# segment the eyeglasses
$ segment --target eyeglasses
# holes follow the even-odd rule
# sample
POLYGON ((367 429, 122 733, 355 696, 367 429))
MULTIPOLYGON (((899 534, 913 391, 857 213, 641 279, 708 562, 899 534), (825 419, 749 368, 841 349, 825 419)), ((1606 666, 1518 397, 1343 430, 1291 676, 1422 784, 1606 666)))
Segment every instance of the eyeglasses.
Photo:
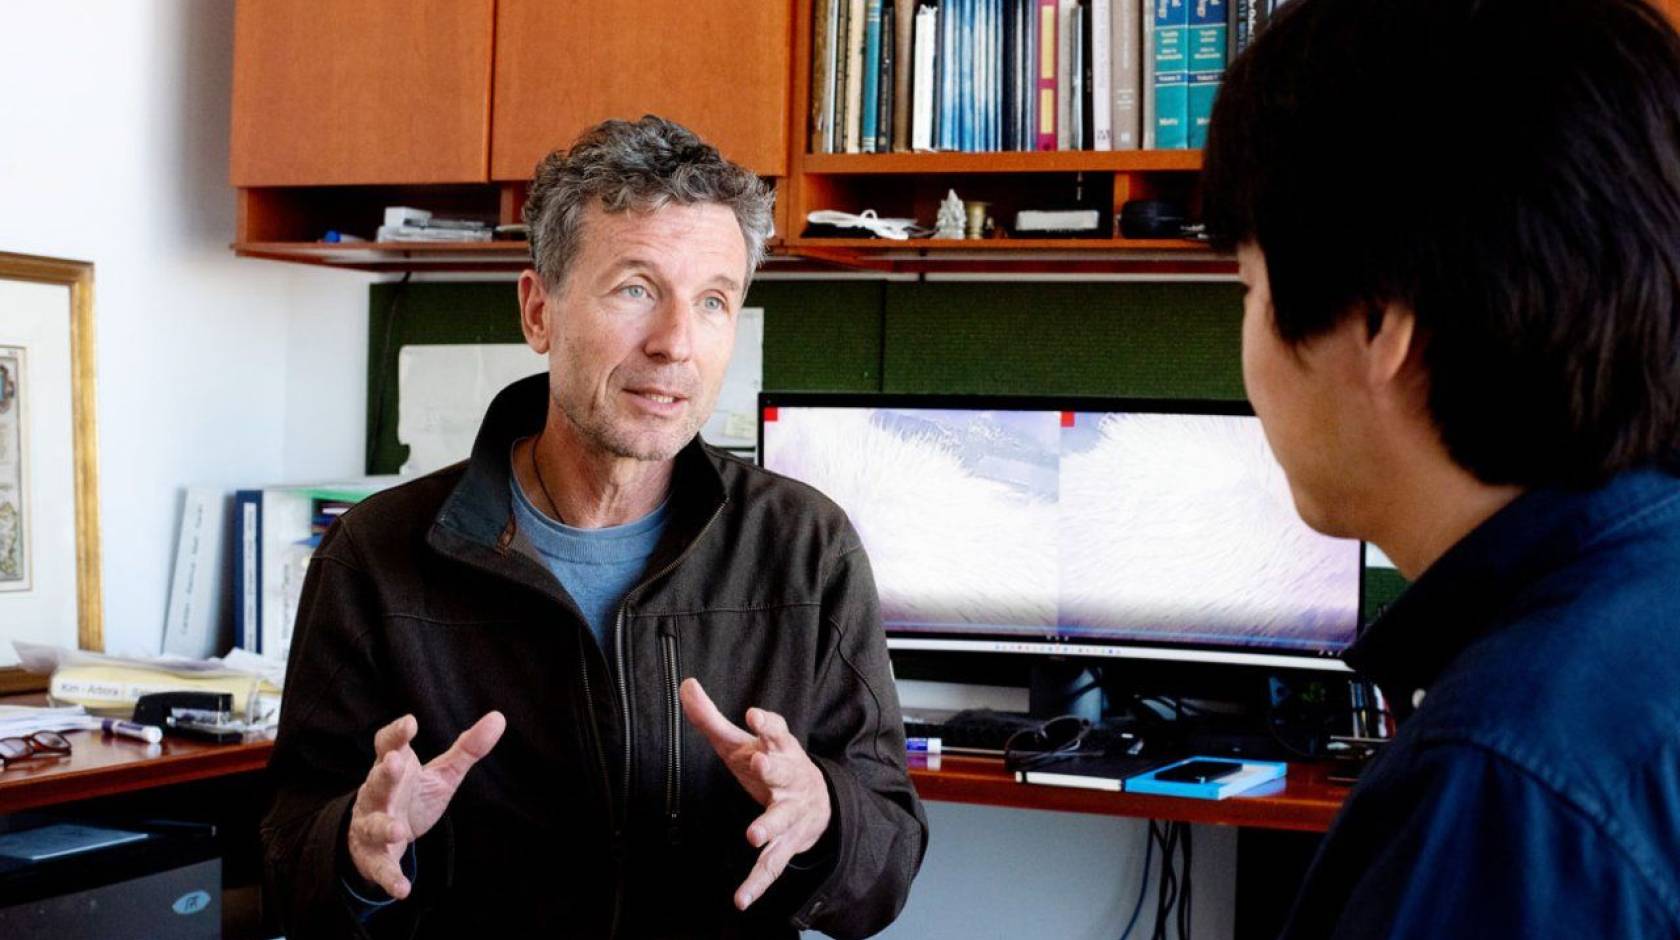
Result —
POLYGON ((0 738, 0 768, 6 763, 38 757, 52 757, 65 756, 71 754, 71 743, 59 733, 44 731, 35 733, 22 737, 12 737, 0 738))
POLYGON ((1011 770, 1023 770, 1037 767, 1061 756, 1078 751, 1091 726, 1089 720, 1075 715, 1064 715, 1047 721, 1035 727, 1026 728, 1012 734, 1005 743, 1004 756, 1006 767, 1011 770))

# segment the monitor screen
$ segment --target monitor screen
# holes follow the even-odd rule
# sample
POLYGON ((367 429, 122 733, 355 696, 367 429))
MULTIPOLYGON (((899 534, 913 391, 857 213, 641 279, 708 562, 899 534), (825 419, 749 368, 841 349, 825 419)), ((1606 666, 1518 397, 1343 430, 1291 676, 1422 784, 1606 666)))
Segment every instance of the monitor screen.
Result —
POLYGON ((766 393, 761 396, 759 454, 764 467, 815 486, 846 510, 871 560, 890 646, 900 648, 1134 657, 1334 669, 1359 627, 1363 565, 1362 543, 1320 535, 1299 520, 1283 475, 1252 412, 1241 402, 997 399, 766 393))

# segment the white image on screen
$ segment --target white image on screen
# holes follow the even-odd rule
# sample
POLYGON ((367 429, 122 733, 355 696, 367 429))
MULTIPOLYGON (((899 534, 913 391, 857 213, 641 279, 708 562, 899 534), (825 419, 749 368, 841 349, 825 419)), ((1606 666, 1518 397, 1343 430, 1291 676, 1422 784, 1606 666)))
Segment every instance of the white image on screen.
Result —
POLYGON ((889 623, 1055 625, 1057 597, 1055 503, 967 471, 947 444, 928 435, 903 435, 871 423, 871 409, 784 410, 765 436, 764 465, 814 486, 846 510, 867 551, 880 594, 883 619, 889 623))
POLYGON ((1168 632, 1346 641, 1345 632, 1356 615, 1357 583, 1349 584, 1357 547, 1313 532, 1296 514, 1285 477, 1270 452, 1257 420, 1248 417, 1141 414, 1105 414, 1094 447, 1063 456, 1061 485, 1063 517, 1063 621, 1072 625, 1118 628, 1130 633, 1168 632))

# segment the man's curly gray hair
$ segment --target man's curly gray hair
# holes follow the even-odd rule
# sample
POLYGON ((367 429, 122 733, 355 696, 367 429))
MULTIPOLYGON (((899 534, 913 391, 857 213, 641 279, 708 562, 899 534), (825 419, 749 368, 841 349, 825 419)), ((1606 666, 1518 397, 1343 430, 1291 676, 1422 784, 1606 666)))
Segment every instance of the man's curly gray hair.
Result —
POLYGON ((765 242, 772 230, 773 193, 754 173, 728 160, 686 128, 658 116, 647 115, 636 121, 607 120, 585 131, 568 150, 555 149, 538 164, 522 215, 527 225, 534 267, 548 289, 561 286, 579 249, 585 210, 597 201, 605 212, 650 212, 670 204, 687 205, 715 203, 731 209, 738 222, 748 251, 747 283, 763 259, 765 242))

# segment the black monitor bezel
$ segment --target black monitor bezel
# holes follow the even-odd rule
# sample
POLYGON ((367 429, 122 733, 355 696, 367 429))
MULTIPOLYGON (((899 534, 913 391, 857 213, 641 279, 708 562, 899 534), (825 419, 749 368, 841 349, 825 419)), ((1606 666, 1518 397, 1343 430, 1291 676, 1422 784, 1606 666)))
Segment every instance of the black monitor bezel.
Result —
MULTIPOLYGON (((1255 417, 1251 404, 1243 399, 1225 399, 1024 395, 991 395, 786 391, 760 391, 756 416, 756 462, 763 468, 765 409, 775 407, 850 407, 1020 411, 1116 412, 1255 417)), ((896 634, 886 628, 889 649, 1099 658, 1149 659, 1178 662, 1278 668, 1348 671, 1338 652, 1320 651, 1307 652, 1264 650, 1216 644, 1162 643, 1134 640, 1108 642, 1072 641, 1058 637, 994 641, 924 634, 896 634)), ((1363 630, 1367 546, 1360 540, 1355 637, 1363 630)))

